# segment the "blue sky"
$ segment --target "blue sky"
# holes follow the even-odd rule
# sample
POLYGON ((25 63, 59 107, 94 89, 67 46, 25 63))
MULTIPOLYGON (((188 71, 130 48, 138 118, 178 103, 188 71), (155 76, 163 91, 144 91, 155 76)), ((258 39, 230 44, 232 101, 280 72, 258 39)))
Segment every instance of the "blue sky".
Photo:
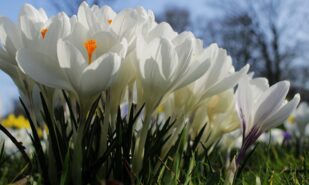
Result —
MULTIPOLYGON (((178 7, 185 7, 189 9, 192 13, 194 18, 204 12, 206 7, 205 0, 144 0, 117 0, 113 5, 113 9, 120 10, 124 8, 131 7, 143 6, 147 9, 153 10, 155 14, 158 14, 165 9, 164 8, 168 6, 175 5, 178 7)), ((22 7, 24 3, 29 3, 34 4, 38 7, 42 7, 46 10, 49 15, 53 15, 57 12, 47 4, 47 0, 0 0, 0 16, 5 16, 15 21, 17 20, 20 8, 22 7)), ((0 70, 0 116, 12 110, 13 106, 13 101, 18 98, 18 93, 17 89, 12 81, 9 76, 8 76, 0 70)))

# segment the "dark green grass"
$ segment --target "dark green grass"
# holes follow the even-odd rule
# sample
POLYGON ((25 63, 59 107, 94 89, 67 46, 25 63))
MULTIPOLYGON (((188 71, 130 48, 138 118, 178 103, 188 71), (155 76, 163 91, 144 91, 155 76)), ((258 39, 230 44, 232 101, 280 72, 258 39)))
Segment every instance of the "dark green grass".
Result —
MULTIPOLYGON (((296 145, 292 144, 285 146, 271 146, 264 144, 259 144, 236 180, 236 184, 250 185, 255 184, 257 176, 261 179, 261 184, 267 184, 278 185, 285 184, 290 185, 305 184, 309 184, 309 169, 308 171, 309 161, 308 159, 309 153, 308 147, 304 148, 302 152, 296 151, 296 145)), ((198 157, 197 155, 189 160, 189 166, 185 172, 182 168, 178 168, 178 161, 179 155, 169 159, 171 162, 163 166, 160 174, 157 180, 153 181, 157 184, 224 184, 224 171, 225 153, 217 151, 215 151, 210 155, 208 156, 210 162, 203 157, 198 157)), ((0 184, 9 184, 24 177, 18 177, 25 167, 25 164, 22 158, 14 156, 6 156, 2 156, 0 168, 0 184)), ((40 178, 37 174, 36 176, 29 178, 29 184, 39 181, 40 178)), ((41 182, 36 183, 41 185, 41 182)))

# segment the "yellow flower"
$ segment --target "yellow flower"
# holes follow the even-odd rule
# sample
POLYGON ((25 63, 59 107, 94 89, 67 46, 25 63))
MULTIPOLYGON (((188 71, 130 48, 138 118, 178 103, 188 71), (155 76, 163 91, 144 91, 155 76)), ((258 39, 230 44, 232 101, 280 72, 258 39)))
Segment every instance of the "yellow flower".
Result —
POLYGON ((30 124, 29 122, 24 116, 20 115, 17 118, 14 114, 10 114, 6 119, 2 121, 2 125, 7 128, 9 128, 24 129, 22 128, 28 129, 30 128, 30 124))
POLYGON ((164 111, 164 106, 161 104, 157 107, 156 112, 159 113, 163 113, 164 111))

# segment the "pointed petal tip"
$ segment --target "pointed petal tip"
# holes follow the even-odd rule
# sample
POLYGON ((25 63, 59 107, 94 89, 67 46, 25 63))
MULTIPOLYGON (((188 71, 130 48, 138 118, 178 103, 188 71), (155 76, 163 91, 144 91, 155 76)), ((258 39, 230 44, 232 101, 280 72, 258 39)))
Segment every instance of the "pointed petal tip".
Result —
POLYGON ((87 1, 83 1, 80 5, 80 7, 89 7, 89 3, 88 5, 87 1))
POLYGON ((293 99, 295 99, 295 102, 296 100, 298 105, 301 99, 301 97, 299 93, 298 93, 294 95, 293 99))

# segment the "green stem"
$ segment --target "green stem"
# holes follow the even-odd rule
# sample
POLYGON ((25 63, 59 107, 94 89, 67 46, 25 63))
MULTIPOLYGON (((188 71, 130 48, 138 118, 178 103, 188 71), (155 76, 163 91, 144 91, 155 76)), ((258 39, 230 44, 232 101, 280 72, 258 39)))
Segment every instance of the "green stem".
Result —
POLYGON ((99 156, 103 155, 107 148, 108 134, 109 123, 110 113, 111 104, 110 97, 110 92, 108 91, 106 91, 106 105, 104 115, 104 121, 102 126, 101 129, 100 143, 99 156))
POLYGON ((81 185, 82 183, 82 174, 83 154, 83 144, 82 142, 83 140, 86 121, 86 117, 89 106, 85 105, 82 101, 80 101, 81 105, 80 106, 80 113, 79 124, 77 130, 76 136, 74 140, 74 148, 72 154, 72 176, 73 184, 76 185, 81 185))
POLYGON ((132 167, 135 173, 139 173, 139 172, 141 169, 143 164, 143 160, 144 154, 145 144, 147 137, 149 126, 151 119, 152 111, 148 111, 150 110, 146 108, 145 114, 145 118, 138 140, 135 146, 135 149, 132 161, 133 165, 133 167, 132 167))

